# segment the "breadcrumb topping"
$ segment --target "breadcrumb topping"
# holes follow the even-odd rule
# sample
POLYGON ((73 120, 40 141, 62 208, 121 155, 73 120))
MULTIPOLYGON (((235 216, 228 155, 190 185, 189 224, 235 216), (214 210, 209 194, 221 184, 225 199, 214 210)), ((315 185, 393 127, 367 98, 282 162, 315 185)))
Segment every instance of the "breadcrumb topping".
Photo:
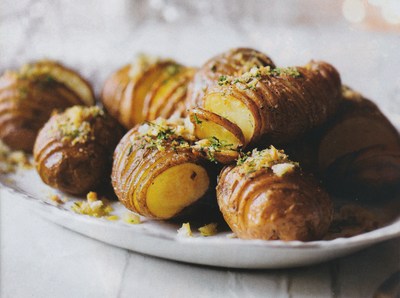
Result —
POLYGON ((131 79, 135 80, 142 76, 145 72, 155 65, 162 62, 170 62, 171 64, 167 66, 165 70, 169 75, 173 75, 177 73, 181 70, 182 66, 170 59, 163 59, 159 57, 150 55, 142 54, 144 53, 139 53, 131 64, 130 67, 129 74, 128 74, 131 79))
POLYGON ((61 132, 62 137, 62 141, 70 141, 73 145, 77 143, 83 143, 90 139, 90 140, 94 140, 94 136, 92 133, 92 122, 95 118, 104 116, 104 111, 100 107, 96 106, 87 107, 81 106, 75 106, 70 108, 69 108, 63 113, 58 115, 55 126, 54 125, 53 130, 61 132))
POLYGON ((233 144, 228 143, 213 136, 213 137, 206 139, 202 139, 194 143, 193 149, 200 152, 205 152, 207 155, 208 160, 213 161, 211 162, 216 162, 216 158, 215 157, 216 153, 218 153, 224 151, 233 151, 237 152, 239 150, 233 146, 233 144))
POLYGON ((177 231, 179 237, 191 237, 193 236, 192 231, 190 225, 190 223, 183 223, 181 227, 177 231))
POLYGON ((217 234, 217 223, 211 223, 206 225, 205 225, 201 227, 198 229, 201 235, 205 237, 212 236, 217 234))
POLYGON ((355 91, 349 87, 345 85, 342 85, 342 94, 343 98, 357 100, 355 101, 359 101, 363 99, 362 95, 358 92, 355 91))
POLYGON ((283 150, 277 150, 274 146, 270 146, 270 148, 259 151, 255 149, 250 153, 244 155, 238 159, 237 164, 240 168, 242 173, 249 174, 258 171, 262 169, 271 169, 275 175, 280 177, 287 173, 292 172, 299 164, 290 160, 283 150))
POLYGON ((160 151, 165 151, 166 148, 178 149, 179 148, 189 148, 195 139, 193 132, 193 127, 191 123, 185 119, 179 118, 171 120, 167 120, 162 118, 159 118, 154 121, 143 123, 138 129, 138 134, 133 135, 133 141, 135 142, 139 140, 141 143, 141 148, 154 148, 160 151))
POLYGON ((129 224, 140 224, 141 222, 140 216, 134 213, 130 212, 124 214, 123 221, 129 224))
POLYGON ((27 154, 22 151, 13 151, 7 146, 2 142, 0 140, 0 173, 6 174, 15 172, 18 168, 28 169, 32 167, 32 163, 31 163, 27 154))
POLYGON ((233 76, 221 75, 218 80, 218 85, 222 86, 225 85, 234 85, 238 84, 238 88, 239 87, 245 90, 248 89, 255 90, 257 85, 259 81, 268 77, 282 77, 289 76, 295 78, 302 76, 296 67, 278 68, 272 68, 269 66, 263 66, 259 67, 254 65, 248 72, 246 72, 239 76, 233 76))
POLYGON ((111 205, 109 203, 105 198, 99 199, 97 199, 97 193, 91 192, 90 191, 87 195, 87 200, 85 201, 80 201, 74 202, 71 208, 74 212, 95 217, 102 217, 109 216, 113 209, 111 205))
POLYGON ((55 204, 60 205, 65 203, 61 198, 60 196, 56 194, 52 194, 51 196, 50 194, 50 200, 55 203, 55 204))
MULTIPOLYGON (((194 126, 188 117, 186 118, 181 118, 167 119, 159 118, 154 121, 146 122, 138 127, 138 133, 132 135, 131 143, 140 141, 140 149, 156 149, 160 151, 164 151, 168 148, 172 148, 173 150, 184 149, 189 149, 195 152, 200 152, 204 156, 211 161, 216 162, 215 154, 224 150, 238 151, 233 146, 233 144, 229 144, 214 137, 198 140, 194 134, 194 126)), ((131 148, 128 152, 128 156, 133 151, 133 144, 131 148)))

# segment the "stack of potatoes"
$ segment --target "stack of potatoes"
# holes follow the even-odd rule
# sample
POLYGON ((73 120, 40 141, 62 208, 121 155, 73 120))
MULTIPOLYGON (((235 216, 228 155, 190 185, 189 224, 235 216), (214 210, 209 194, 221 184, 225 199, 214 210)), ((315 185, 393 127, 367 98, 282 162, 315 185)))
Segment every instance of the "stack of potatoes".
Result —
MULTIPOLYGON (((97 147, 106 148, 101 154, 110 160, 114 146, 111 181, 118 199, 129 209, 146 217, 163 220, 176 218, 189 209, 206 214, 207 210, 195 208, 204 200, 218 206, 227 224, 238 237, 244 239, 289 240, 309 241, 323 238, 332 223, 333 211, 332 195, 361 200, 380 200, 394 196, 400 189, 400 138, 398 132, 373 103, 356 92, 342 85, 339 73, 331 64, 321 61, 312 61, 303 66, 277 67, 270 57, 254 49, 238 48, 223 53, 212 58, 199 68, 188 67, 168 59, 158 59, 142 56, 113 73, 105 82, 101 97, 105 109, 91 114, 81 107, 78 112, 65 112, 44 126, 36 142, 34 155, 43 180, 54 187, 77 194, 96 186, 93 182, 75 189, 65 181, 84 180, 84 172, 60 171, 60 151, 49 149, 79 146, 86 148, 106 134, 111 142, 100 141, 97 147), (77 135, 66 139, 65 125, 72 125, 72 131, 77 130, 77 135), (116 122, 129 131, 120 139, 122 131, 116 122), (115 123, 106 125, 93 125, 99 116, 101 123, 115 123), (73 122, 73 113, 81 114, 78 121, 73 122)), ((70 160, 63 168, 72 169, 80 162, 70 160)), ((111 170, 104 166, 103 174, 107 178, 111 170)), ((0 105, 0 125, 3 113, 0 105)), ((92 160, 89 156, 79 158, 92 160)), ((0 100, 3 92, 0 85, 0 100)))

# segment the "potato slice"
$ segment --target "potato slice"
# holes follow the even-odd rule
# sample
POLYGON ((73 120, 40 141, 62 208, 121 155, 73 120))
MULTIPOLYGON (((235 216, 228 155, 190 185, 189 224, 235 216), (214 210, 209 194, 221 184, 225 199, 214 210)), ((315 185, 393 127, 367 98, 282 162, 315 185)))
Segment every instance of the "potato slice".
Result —
POLYGON ((179 164, 168 169, 156 177, 154 179, 147 191, 147 206, 151 213, 158 218, 163 219, 167 219, 172 217, 179 213, 186 207, 192 204, 204 195, 208 189, 210 181, 206 170, 199 165, 192 163, 179 164))
POLYGON ((36 71, 46 70, 46 72, 56 80, 66 86, 74 92, 80 97, 84 104, 90 106, 95 104, 95 98, 93 90, 89 83, 82 77, 76 72, 62 65, 52 61, 45 60, 37 63, 33 66, 38 70, 36 71))
POLYGON ((160 219, 168 219, 179 215, 185 208, 202 199, 213 181, 209 178, 213 173, 208 166, 208 164, 201 154, 196 153, 191 146, 193 141, 182 139, 181 135, 176 134, 174 129, 179 127, 175 122, 163 123, 158 122, 155 126, 151 126, 147 123, 132 129, 124 136, 115 150, 112 174, 112 183, 116 194, 122 204, 131 210, 149 218, 160 219))
POLYGON ((243 145, 245 141, 245 138, 240 128, 234 123, 212 112, 204 110, 200 108, 195 108, 190 113, 190 121, 194 124, 195 128, 195 135, 200 139, 209 139, 214 137, 226 144, 231 144, 231 148, 235 149, 243 145))
POLYGON ((149 102, 148 120, 153 120, 159 116, 166 115, 167 117, 171 115, 171 107, 173 108, 175 104, 175 101, 183 102, 186 96, 187 86, 188 82, 190 81, 194 74, 194 68, 182 67, 179 72, 170 77, 158 88, 149 102))
POLYGON ((129 125, 124 125, 128 128, 133 126, 146 120, 143 111, 145 98, 148 93, 152 88, 154 83, 162 76, 165 71, 165 67, 166 67, 172 63, 174 63, 169 61, 158 63, 152 66, 144 72, 136 79, 131 80, 124 93, 124 97, 123 99, 126 104, 121 104, 121 110, 126 111, 120 114, 122 115, 126 114, 127 119, 129 115, 130 122, 129 125))
POLYGON ((103 104, 107 110, 114 118, 118 119, 121 112, 120 105, 122 101, 122 97, 129 81, 129 73, 131 66, 128 64, 123 67, 116 72, 111 75, 106 81, 103 87, 101 95, 102 100, 103 104))
POLYGON ((212 92, 207 94, 204 98, 204 109, 214 113, 228 120, 232 123, 239 127, 245 139, 244 144, 248 144, 251 140, 254 134, 255 128, 255 118, 250 108, 239 99, 228 95, 221 92, 212 92))

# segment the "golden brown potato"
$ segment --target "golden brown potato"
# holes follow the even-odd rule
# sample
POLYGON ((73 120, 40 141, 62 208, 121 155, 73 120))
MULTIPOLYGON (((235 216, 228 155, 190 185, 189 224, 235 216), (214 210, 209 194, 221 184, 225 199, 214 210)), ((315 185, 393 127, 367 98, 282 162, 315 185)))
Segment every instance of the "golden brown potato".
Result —
POLYGON ((115 117, 125 128, 130 129, 135 125, 141 123, 146 120, 153 120, 159 117, 169 118, 174 114, 180 116, 186 113, 184 101, 186 97, 188 83, 192 79, 195 69, 183 66, 172 60, 162 60, 153 58, 146 56, 140 56, 131 64, 125 66, 118 70, 109 77, 104 85, 102 93, 102 100, 105 107, 111 115, 115 117))
POLYGON ((349 194, 358 199, 382 199, 386 196, 390 196, 400 189, 400 138, 399 133, 382 113, 376 105, 350 89, 345 89, 343 93, 344 101, 339 112, 333 122, 326 127, 318 143, 318 164, 319 170, 323 175, 330 189, 338 194, 349 194))
POLYGON ((272 147, 261 151, 254 150, 250 156, 246 156, 238 161, 238 165, 227 166, 221 173, 217 187, 217 198, 220 209, 226 221, 232 230, 240 239, 286 240, 297 240, 306 241, 320 239, 328 231, 333 215, 333 206, 328 194, 322 189, 317 181, 311 176, 302 172, 296 163, 290 161, 284 153, 272 147))
POLYGON ((277 144, 286 143, 300 136, 312 128, 320 125, 327 121, 336 111, 341 101, 341 83, 339 74, 331 65, 324 62, 312 62, 303 67, 287 68, 273 68, 269 67, 253 68, 248 72, 238 77, 221 76, 217 85, 209 89, 202 99, 201 108, 225 118, 236 125, 241 129, 245 139, 245 146, 252 144, 262 138, 265 144, 277 144))
POLYGON ((343 95, 344 99, 336 116, 332 121, 297 144, 290 149, 292 154, 309 168, 323 177, 330 190, 339 195, 345 194, 350 195, 357 199, 381 199, 400 190, 400 137, 398 132, 374 103, 348 88, 343 88, 343 95))
POLYGON ((196 73, 192 81, 189 85, 188 94, 186 104, 187 108, 190 109, 197 107, 202 107, 202 99, 207 90, 218 84, 218 79, 222 76, 239 76, 248 71, 255 66, 259 67, 264 66, 269 66, 274 68, 275 66, 271 59, 264 54, 256 50, 248 48, 235 48, 214 57, 207 61, 196 73))
POLYGON ((112 155, 116 145, 122 136, 122 128, 109 116, 105 114, 103 110, 96 106, 91 107, 75 106, 62 113, 53 115, 40 131, 36 140, 34 148, 34 156, 36 168, 44 183, 65 192, 77 195, 81 195, 98 188, 108 180, 110 175, 112 162, 112 155))
POLYGON ((94 105, 94 100, 93 91, 88 83, 77 73, 55 62, 46 60, 36 62, 22 67, 18 72, 14 71, 7 71, 0 78, 0 138, 10 147, 15 150, 23 150, 31 153, 38 131, 48 119, 51 113, 55 109, 63 109, 75 105, 94 105))
POLYGON ((199 138, 194 148, 203 153, 209 160, 218 162, 224 164, 228 164, 236 160, 239 156, 239 151, 244 142, 244 137, 239 127, 228 120, 213 113, 199 108, 195 108, 190 111, 190 118, 193 123, 195 123, 193 132, 196 137, 199 138), (213 136, 210 139, 209 136, 213 136))
POLYGON ((51 60, 41 60, 32 64, 23 66, 21 72, 26 74, 28 76, 32 75, 45 74, 51 77, 57 81, 63 84, 75 93, 80 99, 84 105, 91 106, 95 104, 95 97, 94 92, 90 83, 75 71, 63 65, 58 62, 51 60))
POLYGON ((112 184, 119 199, 127 208, 144 216, 156 219, 170 219, 180 214, 182 210, 191 205, 203 197, 209 188, 210 180, 207 164, 201 155, 192 150, 193 137, 191 132, 187 131, 183 123, 175 124, 159 118, 159 121, 145 123, 130 130, 123 138, 115 150, 112 174, 112 184))

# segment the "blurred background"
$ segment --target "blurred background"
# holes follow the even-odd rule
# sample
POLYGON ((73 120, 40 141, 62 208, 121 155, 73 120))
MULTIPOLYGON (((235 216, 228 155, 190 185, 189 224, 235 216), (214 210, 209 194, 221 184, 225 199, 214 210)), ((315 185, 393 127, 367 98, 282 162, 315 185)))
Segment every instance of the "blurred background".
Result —
POLYGON ((104 80, 112 71, 131 60, 136 53, 143 52, 172 58, 190 65, 200 65, 215 54, 237 46, 253 47, 269 54, 278 66, 301 65, 307 63, 310 59, 325 60, 336 66, 341 73, 343 82, 353 87, 380 104, 384 111, 400 114, 400 0, 333 0, 329 1, 311 0, 218 0, 189 1, 185 0, 44 0, 0 0, 0 70, 18 66, 30 60, 42 58, 54 58, 78 69, 93 82, 98 94, 104 80))

